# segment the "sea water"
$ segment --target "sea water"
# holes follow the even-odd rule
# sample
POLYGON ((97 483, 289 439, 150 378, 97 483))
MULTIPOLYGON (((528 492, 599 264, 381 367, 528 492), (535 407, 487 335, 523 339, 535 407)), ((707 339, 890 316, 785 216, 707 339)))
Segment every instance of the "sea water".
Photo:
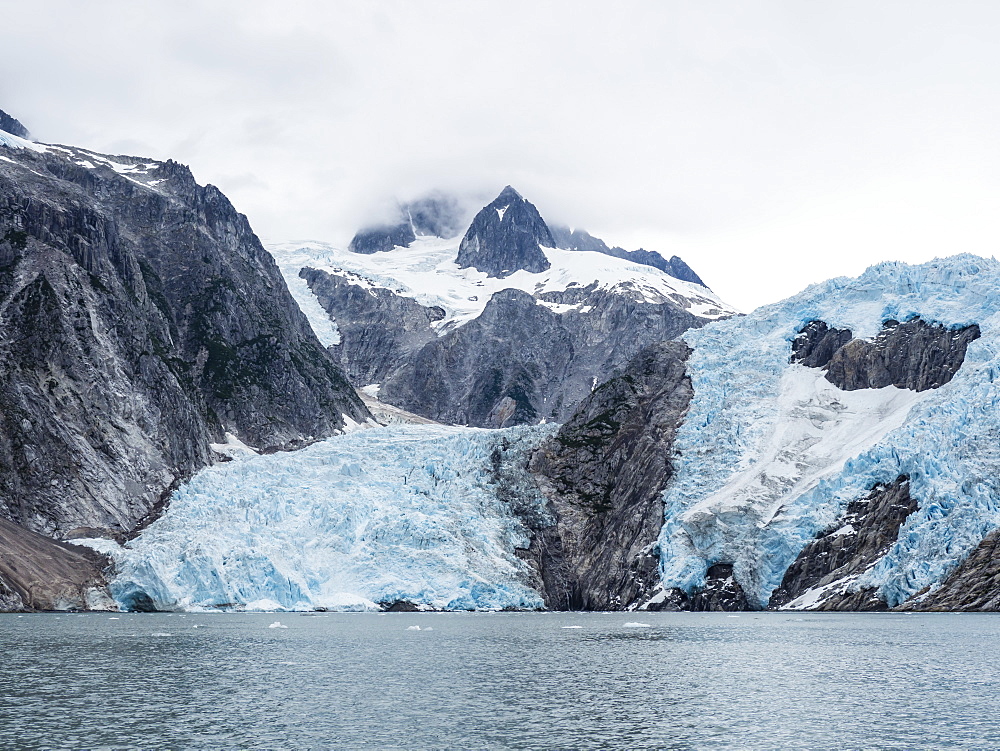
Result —
POLYGON ((65 614, 0 614, 0 748, 9 749, 873 749, 991 749, 1000 747, 1000 616, 974 614, 566 613, 65 614))

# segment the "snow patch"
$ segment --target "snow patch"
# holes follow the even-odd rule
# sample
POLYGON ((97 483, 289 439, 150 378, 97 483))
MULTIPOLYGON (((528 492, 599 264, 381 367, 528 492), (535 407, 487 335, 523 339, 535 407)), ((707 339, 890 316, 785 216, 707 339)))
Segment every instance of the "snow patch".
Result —
POLYGON ((438 333, 444 333, 477 317, 495 293, 508 288, 519 289, 537 297, 544 293, 592 285, 642 301, 654 303, 672 302, 696 315, 712 319, 729 316, 737 312, 704 287, 674 278, 657 269, 592 251, 571 251, 542 247, 552 268, 538 274, 522 270, 502 279, 488 276, 474 268, 459 268, 457 264, 458 240, 419 236, 411 245, 372 255, 358 254, 321 242, 306 242, 271 244, 267 246, 286 276, 296 276, 302 267, 311 267, 344 277, 357 286, 386 289, 426 306, 438 306, 445 310, 446 316, 435 324, 438 333))

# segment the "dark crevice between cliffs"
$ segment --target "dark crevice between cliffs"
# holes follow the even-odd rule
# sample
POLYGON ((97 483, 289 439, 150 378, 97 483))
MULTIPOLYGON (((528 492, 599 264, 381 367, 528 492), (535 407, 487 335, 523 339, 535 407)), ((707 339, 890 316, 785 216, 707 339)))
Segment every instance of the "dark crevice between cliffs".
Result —
POLYGON ((657 539, 663 519, 662 492, 675 474, 670 459, 675 435, 693 394, 684 364, 691 350, 681 342, 664 342, 645 348, 618 374, 595 390, 555 435, 545 441, 533 455, 530 468, 548 502, 553 522, 535 526, 531 547, 523 555, 537 568, 546 607, 557 610, 622 610, 647 598, 659 584, 657 539))

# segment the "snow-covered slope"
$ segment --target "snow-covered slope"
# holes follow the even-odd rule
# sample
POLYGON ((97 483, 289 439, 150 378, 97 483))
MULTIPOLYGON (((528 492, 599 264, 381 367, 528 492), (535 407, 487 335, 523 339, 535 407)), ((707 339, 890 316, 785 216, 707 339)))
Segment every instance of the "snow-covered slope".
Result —
POLYGON ((362 255, 321 242, 296 242, 267 245, 287 279, 297 276, 300 269, 307 266, 348 278, 357 285, 384 288, 428 306, 440 306, 447 314, 435 325, 439 333, 444 333, 479 316, 493 294, 504 289, 519 289, 534 295, 596 284, 601 289, 612 290, 639 300, 656 303, 671 302, 699 317, 713 319, 731 315, 736 311, 703 286, 677 279, 657 269, 596 252, 542 248, 552 267, 543 272, 533 273, 522 270, 503 278, 490 277, 474 268, 459 268, 456 260, 460 238, 444 239, 420 235, 408 248, 396 247, 392 251, 362 255))
POLYGON ((785 301, 686 333, 683 338, 695 349, 687 364, 695 392, 688 415, 677 436, 677 478, 665 494, 666 520, 660 538, 663 584, 690 592, 704 585, 707 566, 719 561, 734 563, 734 575, 752 601, 762 608, 805 543, 834 524, 849 501, 864 497, 873 486, 907 475, 919 507, 904 523, 896 542, 882 559, 849 584, 853 589, 872 588, 892 607, 943 579, 1000 520, 1000 266, 995 260, 962 255, 917 266, 889 262, 874 266, 857 279, 838 278, 814 286, 785 301), (806 322, 820 319, 835 327, 852 329, 855 337, 872 337, 887 319, 904 321, 916 316, 951 327, 978 323, 983 335, 968 346, 965 361, 953 380, 937 389, 916 393, 894 388, 845 392, 824 380, 820 371, 789 363, 790 343, 806 322))
MULTIPOLYGON (((449 609, 533 608, 543 603, 531 586, 528 566, 515 555, 515 549, 528 546, 528 533, 507 502, 500 499, 491 471, 502 452, 514 452, 523 466, 523 451, 540 441, 550 428, 518 428, 500 431, 424 426, 393 426, 336 437, 296 452, 254 456, 209 468, 174 493, 168 512, 123 549, 106 541, 91 542, 114 556, 118 572, 110 587, 120 603, 131 608, 148 597, 154 607, 165 609, 375 609, 376 603, 403 600, 449 609)), ((541 500, 521 494, 521 500, 542 515, 541 500)))

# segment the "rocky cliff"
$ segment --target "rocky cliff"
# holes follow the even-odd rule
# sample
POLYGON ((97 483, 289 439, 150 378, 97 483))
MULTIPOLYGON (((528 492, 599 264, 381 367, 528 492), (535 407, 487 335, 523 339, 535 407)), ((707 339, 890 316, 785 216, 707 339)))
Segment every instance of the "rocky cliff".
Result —
POLYGON ((381 399, 440 422, 486 427, 503 427, 543 420, 561 422, 572 415, 580 401, 647 345, 673 338, 689 328, 702 325, 704 321, 669 302, 648 302, 639 297, 593 287, 541 294, 539 299, 513 288, 495 294, 479 317, 443 336, 431 340, 389 374, 382 384, 381 399))
POLYGON ((546 606, 555 609, 619 610, 647 598, 659 582, 658 555, 655 544, 663 518, 662 492, 674 474, 671 462, 674 433, 682 420, 692 394, 684 363, 691 351, 681 342, 663 342, 645 348, 616 375, 589 395, 556 435, 546 440, 534 455, 531 464, 556 523, 537 530, 529 554, 541 573, 546 606))
POLYGON ((508 185, 496 198, 476 215, 461 242, 456 260, 460 268, 475 268, 493 277, 506 277, 520 270, 536 273, 544 271, 550 267, 550 263, 541 247, 555 247, 555 242, 547 226, 535 207, 508 185))
POLYGON ((85 527, 93 534, 125 534, 161 506, 167 490, 213 460, 212 442, 225 442, 227 432, 259 448, 286 449, 338 431, 345 415, 359 421, 369 415, 328 352, 320 345, 248 223, 215 187, 198 185, 186 166, 132 157, 109 157, 69 147, 39 145, 8 140, 14 147, 0 148, 0 369, 0 516, 30 530, 57 537, 85 527))

